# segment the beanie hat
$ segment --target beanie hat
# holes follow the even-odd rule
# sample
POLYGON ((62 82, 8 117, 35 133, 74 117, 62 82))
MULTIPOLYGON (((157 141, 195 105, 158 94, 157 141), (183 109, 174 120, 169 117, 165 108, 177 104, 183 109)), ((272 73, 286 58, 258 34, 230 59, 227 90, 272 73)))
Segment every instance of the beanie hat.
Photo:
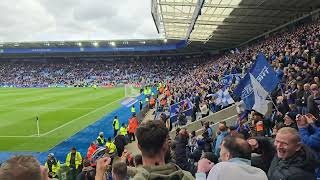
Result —
POLYGON ((292 119, 294 121, 295 121, 297 113, 293 112, 288 112, 284 115, 286 115, 292 119))

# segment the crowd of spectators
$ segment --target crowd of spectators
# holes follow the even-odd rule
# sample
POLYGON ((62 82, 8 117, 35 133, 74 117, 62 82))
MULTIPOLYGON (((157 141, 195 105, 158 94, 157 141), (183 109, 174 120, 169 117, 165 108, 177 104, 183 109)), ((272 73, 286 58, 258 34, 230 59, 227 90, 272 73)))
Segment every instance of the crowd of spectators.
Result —
MULTIPOLYGON (((291 31, 279 32, 263 40, 216 57, 204 59, 192 59, 184 62, 174 61, 166 61, 154 62, 142 60, 134 63, 110 64, 104 62, 77 64, 72 63, 68 64, 28 64, 4 63, 1 67, 0 75, 1 83, 31 85, 38 82, 46 82, 50 84, 61 83, 72 85, 78 81, 85 82, 93 76, 97 76, 92 82, 102 84, 107 82, 118 83, 147 81, 151 82, 162 81, 165 85, 164 96, 168 105, 190 97, 196 112, 201 110, 203 117, 208 115, 205 106, 210 107, 216 102, 208 96, 221 87, 218 80, 223 76, 231 73, 245 74, 255 60, 258 53, 263 52, 275 71, 280 83, 271 96, 276 105, 269 117, 256 112, 242 119, 239 113, 237 124, 228 128, 225 122, 220 122, 217 133, 213 131, 208 123, 204 123, 204 133, 197 137, 194 131, 190 133, 184 128, 177 130, 176 137, 170 139, 169 130, 162 121, 153 121, 140 124, 135 133, 141 154, 133 157, 125 150, 118 155, 121 162, 112 157, 103 157, 96 162, 95 178, 99 180, 106 179, 108 175, 116 179, 125 179, 129 177, 136 179, 219 179, 274 180, 285 179, 292 180, 313 179, 320 178, 320 115, 320 94, 319 90, 320 64, 320 22, 316 21, 311 23, 302 25, 291 31), (126 66, 127 71, 121 68, 126 66)), ((28 165, 22 159, 27 157, 13 157, 0 167, 0 177, 19 177, 13 171, 28 165), (22 166, 13 166, 20 163, 22 166)), ((35 160, 31 160, 38 168, 31 171, 39 176, 32 179, 40 179, 42 175, 46 173, 35 160)), ((76 162, 77 152, 71 152, 72 159, 76 162)), ((235 88, 236 82, 230 86, 230 93, 235 88)), ((89 167, 89 163, 81 164, 85 167, 89 167)), ((94 175, 84 172, 89 177, 94 175)))

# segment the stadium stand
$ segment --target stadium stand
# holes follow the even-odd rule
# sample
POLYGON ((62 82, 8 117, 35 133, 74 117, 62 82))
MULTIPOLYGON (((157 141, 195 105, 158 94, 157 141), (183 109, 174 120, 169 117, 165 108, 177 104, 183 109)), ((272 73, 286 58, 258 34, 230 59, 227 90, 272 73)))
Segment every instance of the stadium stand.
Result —
MULTIPOLYGON (((144 94, 139 100, 147 96, 156 100, 154 118, 159 117, 160 121, 152 121, 142 122, 136 132, 138 146, 142 154, 143 166, 135 167, 132 154, 125 149, 121 157, 102 152, 106 157, 99 158, 97 162, 92 162, 96 168, 96 179, 106 179, 105 175, 112 177, 112 163, 119 160, 126 162, 128 174, 134 179, 156 179, 160 177, 164 179, 264 179, 277 180, 281 179, 310 180, 320 178, 320 158, 319 110, 320 104, 320 20, 309 23, 299 25, 294 30, 275 33, 266 38, 242 47, 211 57, 194 58, 185 61, 173 60, 150 61, 144 58, 133 63, 117 62, 76 62, 72 61, 59 63, 25 62, 1 62, 0 77, 1 87, 81 86, 90 86, 94 84, 101 86, 111 85, 116 86, 127 83, 139 83, 144 79, 144 84, 149 84, 158 89, 158 94, 150 95, 144 94), (227 81, 228 89, 221 79, 231 74, 236 74, 243 77, 257 61, 260 51, 264 54, 271 65, 280 83, 272 93, 269 99, 275 102, 269 114, 243 110, 239 104, 235 105, 230 99, 240 101, 234 91, 241 80, 237 80, 237 76, 233 76, 227 81), (171 111, 170 106, 179 103, 177 122, 171 123, 171 111), (185 117, 184 110, 184 104, 179 104, 186 99, 191 103, 190 117, 185 117), (210 153, 204 159, 201 153, 210 153), (211 111, 207 115, 204 105, 211 111), (213 96, 222 89, 222 93, 213 96), (220 162, 214 162, 218 158, 220 162)), ((91 142, 96 139, 96 134, 102 131, 100 124, 110 124, 113 116, 120 114, 120 124, 131 117, 130 107, 123 107, 111 113, 105 118, 58 145, 51 151, 60 162, 64 162, 65 156, 73 145, 80 146, 79 151, 84 156, 91 142)), ((47 153, 35 154, 43 163, 47 153)), ((0 175, 9 171, 4 164, 0 170, 0 175)), ((105 133, 107 137, 112 136, 112 131, 105 133)), ((116 171, 120 165, 116 162, 116 167, 116 171)), ((134 105, 138 107, 139 101, 134 105)))

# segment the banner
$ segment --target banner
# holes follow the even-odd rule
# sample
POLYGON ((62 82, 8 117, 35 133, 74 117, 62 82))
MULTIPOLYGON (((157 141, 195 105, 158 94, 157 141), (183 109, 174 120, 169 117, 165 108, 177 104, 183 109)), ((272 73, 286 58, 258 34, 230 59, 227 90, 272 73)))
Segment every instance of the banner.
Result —
POLYGON ((235 95, 239 96, 244 101, 247 110, 251 110, 255 103, 255 100, 254 93, 250 78, 250 74, 260 83, 262 87, 266 92, 270 94, 275 88, 278 85, 279 81, 273 69, 267 61, 265 56, 261 53, 257 56, 257 60, 250 70, 240 82, 234 91, 235 95))
POLYGON ((177 121, 178 115, 180 113, 184 113, 186 117, 187 116, 191 116, 192 114, 192 104, 189 99, 184 99, 186 100, 181 101, 178 103, 174 104, 170 106, 170 121, 173 122, 177 121))
POLYGON ((250 78, 251 84, 253 88, 254 100, 254 104, 252 108, 254 110, 264 115, 267 113, 268 109, 268 101, 266 99, 268 95, 268 92, 264 90, 264 89, 259 82, 255 79, 251 73, 250 74, 250 78))

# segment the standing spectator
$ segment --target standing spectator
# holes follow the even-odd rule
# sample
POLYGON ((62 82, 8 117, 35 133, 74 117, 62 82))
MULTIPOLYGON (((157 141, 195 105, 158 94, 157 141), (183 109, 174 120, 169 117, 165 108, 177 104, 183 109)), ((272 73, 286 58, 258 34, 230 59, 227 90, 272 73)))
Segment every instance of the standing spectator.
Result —
POLYGON ((127 142, 124 136, 119 132, 118 131, 118 135, 115 137, 114 142, 115 145, 117 150, 118 156, 121 157, 123 152, 125 148, 125 145, 127 145, 127 142))
POLYGON ((213 146, 212 148, 213 144, 213 138, 211 137, 209 137, 208 131, 204 131, 202 135, 203 139, 202 139, 204 142, 204 152, 212 152, 213 146))
POLYGON ((213 136, 213 132, 211 127, 210 126, 209 122, 205 122, 204 127, 205 125, 205 131, 209 132, 208 133, 208 136, 211 137, 213 136))
POLYGON ((316 180, 315 171, 316 167, 319 166, 319 162, 316 160, 316 156, 310 149, 305 146, 301 144, 301 140, 298 132, 293 128, 288 127, 284 127, 279 130, 276 136, 275 142, 274 143, 276 147, 277 153, 273 160, 271 164, 268 172, 268 176, 269 180, 277 180, 281 179, 294 180, 316 180))
POLYGON ((308 98, 311 94, 310 88, 310 84, 309 83, 305 83, 307 84, 304 84, 303 89, 304 87, 304 93, 302 99, 302 113, 303 115, 307 114, 308 109, 307 106, 308 98))
POLYGON ((205 152, 205 143, 203 139, 201 138, 203 137, 197 137, 197 142, 196 140, 197 145, 195 149, 192 151, 193 152, 189 154, 189 158, 193 160, 193 162, 198 162, 200 159, 203 152, 205 152))
POLYGON ((289 112, 285 114, 284 119, 284 123, 285 127, 290 127, 295 129, 298 130, 297 124, 295 120, 296 119, 296 115, 298 115, 294 112, 289 112))
POLYGON ((143 107, 143 103, 141 99, 139 102, 139 110, 141 111, 143 107))
POLYGON ((277 99, 277 109, 280 111, 278 112, 280 116, 284 116, 285 113, 289 111, 289 109, 287 101, 283 96, 278 96, 277 99))
POLYGON ((1 180, 48 180, 48 172, 46 168, 42 167, 36 159, 35 157, 27 155, 17 155, 19 156, 14 156, 9 159, 4 163, 1 165, 0 170, 0 176, 1 180))
POLYGON ((131 110, 132 115, 136 113, 135 107, 136 106, 132 105, 131 110))
POLYGON ((126 140, 128 140, 130 142, 128 138, 128 134, 127 136, 128 132, 127 128, 125 124, 126 123, 122 123, 122 124, 120 128, 120 134, 124 136, 126 140))
POLYGON ((92 156, 97 149, 97 147, 95 143, 93 141, 90 145, 89 149, 88 147, 87 155, 87 159, 91 160, 92 158, 92 156))
POLYGON ((261 169, 254 167, 250 165, 251 153, 251 149, 249 144, 244 140, 240 138, 236 137, 228 136, 223 141, 221 146, 220 157, 222 162, 215 165, 207 159, 203 159, 198 162, 198 172, 196 175, 196 180, 206 180, 204 179, 213 180, 237 180, 241 179, 246 180, 267 180, 267 176, 261 169), (209 172, 207 179, 206 177, 206 173, 209 172))
POLYGON ((107 144, 106 142, 106 146, 107 150, 106 148, 106 153, 110 155, 110 156, 114 156, 114 155, 116 152, 117 151, 116 146, 112 141, 111 137, 108 137, 107 144))
POLYGON ((117 162, 115 162, 112 166, 112 179, 115 180, 126 180, 127 178, 127 166, 125 162, 119 161, 117 162))
POLYGON ((141 124, 137 130, 136 134, 138 142, 138 148, 141 150, 143 163, 143 169, 142 167, 133 179, 153 179, 162 178, 166 179, 174 177, 178 179, 183 179, 185 180, 194 179, 190 173, 182 170, 176 165, 171 163, 165 164, 165 157, 169 149, 168 144, 168 129, 164 125, 164 124, 158 121, 150 121, 143 124, 141 124))
POLYGON ((186 129, 185 130, 184 128, 180 130, 179 134, 176 139, 176 147, 175 151, 176 163, 180 168, 186 171, 190 171, 190 167, 191 167, 190 163, 188 161, 187 155, 187 151, 188 139, 189 135, 186 129))
POLYGON ((207 104, 204 102, 202 102, 200 108, 201 113, 202 117, 203 118, 209 115, 209 110, 207 104))
MULTIPOLYGON (((317 158, 320 159, 320 133, 319 120, 315 120, 317 119, 313 116, 314 115, 308 114, 304 116, 300 115, 297 116, 297 123, 299 130, 300 135, 302 143, 309 147, 317 153, 317 158)), ((320 170, 318 167, 317 174, 317 178, 320 178, 320 170)))
POLYGON ((310 87, 311 94, 308 98, 307 109, 308 107, 308 113, 311 113, 313 115, 318 119, 320 118, 320 114, 319 116, 320 110, 319 111, 320 107, 320 95, 318 87, 316 84, 312 84, 310 87))
POLYGON ((296 82, 292 82, 291 81, 290 86, 286 95, 287 95, 288 104, 295 104, 295 100, 297 99, 297 95, 296 92, 297 94, 297 89, 296 82))
POLYGON ((194 100, 195 104, 195 105, 197 112, 200 110, 200 97, 199 93, 196 93, 195 96, 194 100))
POLYGON ((191 121, 194 122, 195 121, 197 117, 196 118, 197 114, 196 116, 197 110, 197 109, 196 105, 192 103, 192 112, 191 119, 192 117, 191 121))
POLYGON ((57 174, 60 169, 60 162, 55 158, 53 153, 49 153, 48 158, 45 164, 45 167, 48 168, 48 177, 51 178, 58 178, 58 175, 57 174))
POLYGON ((135 112, 132 117, 133 118, 130 118, 128 125, 129 141, 129 142, 134 141, 135 141, 135 132, 138 127, 138 121, 136 117, 135 112))
POLYGON ((134 161, 134 166, 137 167, 142 166, 143 165, 142 161, 142 157, 141 154, 138 154, 134 156, 134 160, 133 163, 134 161))
POLYGON ((96 140, 98 146, 100 147, 105 145, 106 141, 104 137, 104 133, 102 132, 100 132, 99 135, 96 140))
POLYGON ((66 164, 70 169, 72 175, 72 179, 75 180, 77 176, 78 172, 79 169, 78 169, 82 162, 82 157, 80 153, 80 152, 77 151, 75 147, 72 147, 71 150, 72 151, 68 153, 66 159, 66 164))
POLYGON ((77 179, 78 180, 95 180, 95 170, 94 168, 90 166, 90 161, 88 159, 84 159, 83 162, 83 167, 81 173, 78 174, 77 179))
POLYGON ((272 140, 267 137, 255 137, 257 138, 252 138, 248 140, 248 142, 250 145, 252 150, 251 163, 252 166, 262 169, 265 173, 267 173, 276 151, 271 141, 272 140))
POLYGON ((113 122, 114 138, 116 136, 119 129, 119 121, 117 116, 115 116, 113 122))
POLYGON ((263 115, 257 112, 254 112, 253 117, 253 124, 255 128, 256 136, 265 136, 266 134, 266 128, 264 126, 264 120, 263 115))
POLYGON ((192 131, 189 136, 189 140, 188 145, 190 147, 191 151, 192 152, 196 147, 197 140, 196 133, 195 131, 192 131))
POLYGON ((228 132, 225 124, 223 123, 225 122, 220 122, 218 126, 218 127, 220 133, 217 137, 215 143, 214 152, 215 154, 219 159, 220 155, 220 146, 223 140, 228 134, 228 132))
POLYGON ((295 103, 299 114, 302 114, 303 104, 302 100, 303 102, 304 90, 302 84, 303 83, 298 83, 297 86, 296 96, 295 103))

